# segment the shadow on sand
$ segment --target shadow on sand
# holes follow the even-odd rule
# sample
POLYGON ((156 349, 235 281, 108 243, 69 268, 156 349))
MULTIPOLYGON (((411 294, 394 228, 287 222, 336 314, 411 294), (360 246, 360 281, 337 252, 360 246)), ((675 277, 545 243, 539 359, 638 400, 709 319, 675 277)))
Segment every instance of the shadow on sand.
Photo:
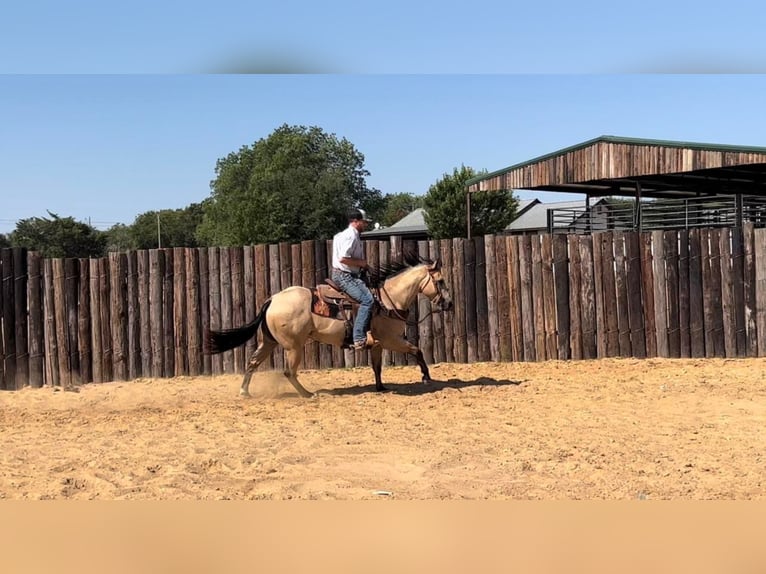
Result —
MULTIPOLYGON (((447 389, 455 389, 459 391, 465 388, 486 386, 491 387, 518 386, 526 381, 499 380, 487 377, 480 377, 474 380, 466 381, 458 379, 450 379, 445 381, 433 380, 427 384, 421 382, 403 383, 384 383, 388 393, 402 395, 415 396, 438 392, 447 389)), ((375 384, 371 384, 342 388, 317 389, 315 394, 323 394, 337 396, 359 395, 369 393, 376 393, 375 384)))

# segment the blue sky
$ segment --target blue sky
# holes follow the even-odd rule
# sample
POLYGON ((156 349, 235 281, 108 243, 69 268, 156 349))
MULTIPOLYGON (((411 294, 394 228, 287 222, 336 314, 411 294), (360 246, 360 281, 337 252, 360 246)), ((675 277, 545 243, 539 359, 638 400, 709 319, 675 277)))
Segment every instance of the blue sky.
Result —
POLYGON ((316 125, 350 141, 365 155, 370 184, 385 193, 410 192, 422 195, 439 177, 461 164, 494 170, 602 135, 609 135, 766 146, 766 114, 762 113, 766 90, 766 76, 754 75, 157 75, 0 75, 0 232, 12 231, 15 219, 46 215, 46 210, 92 222, 102 229, 116 222, 131 223, 136 215, 150 210, 183 207, 209 196, 216 160, 265 136, 282 124, 316 125))
POLYGON ((603 0, 515 2, 433 0, 363 3, 347 0, 262 2, 137 0, 120 4, 91 0, 12 0, 0 6, 0 233, 9 232, 17 219, 45 214, 46 210, 87 220, 102 228, 116 222, 129 223, 143 211, 184 206, 207 198, 216 160, 265 136, 282 123, 315 125, 350 140, 365 156, 371 184, 385 193, 424 193, 437 178, 461 164, 493 170, 604 134, 766 146, 763 113, 764 76, 735 74, 766 72, 766 52, 760 44, 766 4, 733 0, 724 5, 701 2, 651 0, 630 4, 603 0))

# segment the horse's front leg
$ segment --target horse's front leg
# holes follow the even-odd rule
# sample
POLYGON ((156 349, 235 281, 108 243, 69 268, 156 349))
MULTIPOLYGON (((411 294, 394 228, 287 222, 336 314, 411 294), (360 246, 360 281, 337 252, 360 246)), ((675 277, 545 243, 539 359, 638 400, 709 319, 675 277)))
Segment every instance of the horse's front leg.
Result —
POLYGON ((372 347, 369 352, 375 379, 375 387, 378 392, 389 390, 383 385, 381 376, 382 372, 382 355, 383 347, 379 344, 372 347))
POLYGON ((415 358, 421 370, 422 378, 422 382, 427 384, 431 382, 430 373, 422 352, 419 348, 403 338, 400 338, 384 346, 394 352, 399 352, 411 355, 415 358))

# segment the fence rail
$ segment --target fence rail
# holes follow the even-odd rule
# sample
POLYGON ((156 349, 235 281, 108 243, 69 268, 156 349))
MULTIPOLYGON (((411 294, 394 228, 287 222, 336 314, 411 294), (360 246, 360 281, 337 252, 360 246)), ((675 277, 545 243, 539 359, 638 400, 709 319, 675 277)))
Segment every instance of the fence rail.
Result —
POLYGON ((766 198, 759 196, 746 196, 722 196, 681 199, 667 199, 641 202, 623 201, 595 205, 589 209, 584 206, 572 208, 556 208, 548 210, 547 225, 549 233, 590 233, 608 230, 643 231, 722 227, 736 227, 739 220, 752 223, 757 227, 766 226, 766 198))
MULTIPOLYGON (((372 264, 402 259, 403 248, 415 248, 422 257, 442 258, 445 277, 457 305, 453 314, 429 314, 429 303, 421 298, 409 311, 414 323, 406 328, 408 338, 422 347, 427 362, 524 361, 583 359, 606 357, 725 357, 766 356, 766 230, 747 223, 743 228, 702 228, 637 232, 609 231, 593 234, 498 236, 403 243, 401 239, 366 242, 368 258, 372 264)), ((266 297, 290 285, 314 286, 328 275, 332 242, 306 241, 299 244, 258 245, 234 248, 183 248, 114 253, 103 259, 41 259, 38 254, 20 249, 0 249, 0 389, 62 385, 184 375, 241 373, 255 345, 210 357, 202 354, 202 335, 207 328, 229 328, 252 320, 266 297)), ((346 351, 310 341, 304 348, 304 367, 311 369, 368 366, 367 351, 346 351)), ((409 356, 385 352, 386 365, 413 364, 409 356)), ((281 369, 285 359, 279 351, 260 369, 281 369)))

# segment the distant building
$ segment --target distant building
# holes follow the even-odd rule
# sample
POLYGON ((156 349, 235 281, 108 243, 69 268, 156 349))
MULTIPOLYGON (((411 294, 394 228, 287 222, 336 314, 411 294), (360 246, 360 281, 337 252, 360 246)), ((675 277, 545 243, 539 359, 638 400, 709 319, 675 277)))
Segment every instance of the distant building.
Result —
MULTIPOLYGON (((366 231, 362 233, 362 239, 370 239, 385 240, 392 236, 400 236, 404 239, 411 240, 426 240, 431 238, 428 232, 428 228, 425 222, 425 210, 422 208, 418 208, 390 226, 366 231)), ((540 203, 537 199, 518 200, 516 215, 517 219, 532 207, 540 203)))

